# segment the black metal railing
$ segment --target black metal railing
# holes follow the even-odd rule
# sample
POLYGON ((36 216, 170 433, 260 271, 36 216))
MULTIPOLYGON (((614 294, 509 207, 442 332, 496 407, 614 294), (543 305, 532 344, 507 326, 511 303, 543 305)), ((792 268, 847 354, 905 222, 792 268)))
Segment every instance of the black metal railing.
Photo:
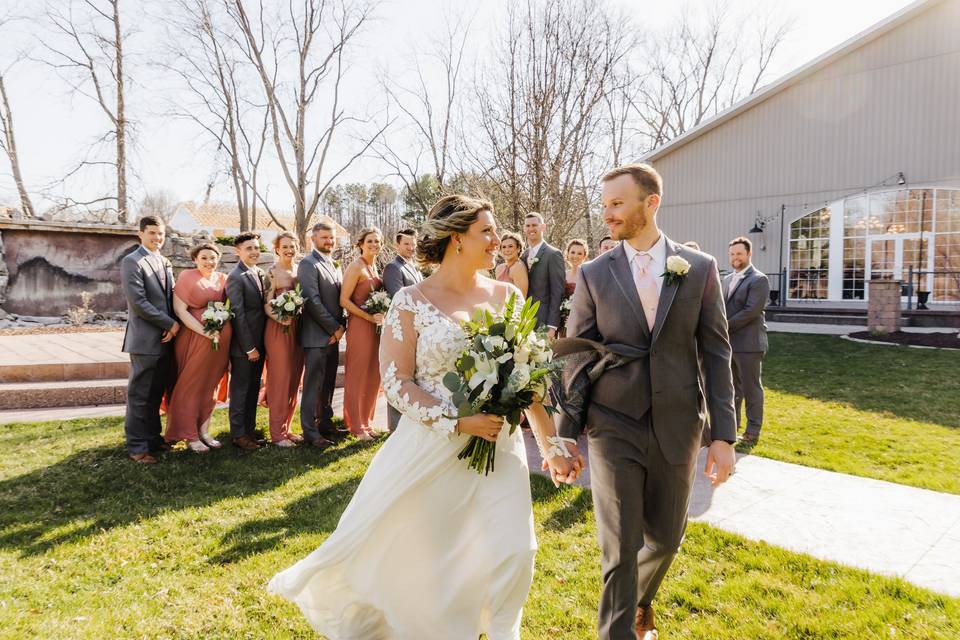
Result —
POLYGON ((960 271, 942 270, 924 271, 926 270, 915 270, 911 264, 908 269, 907 281, 903 286, 904 290, 904 294, 907 298, 907 310, 914 310, 914 299, 916 296, 918 310, 925 310, 929 308, 926 305, 932 292, 924 286, 923 279, 929 276, 952 276, 956 278, 960 289, 960 271))

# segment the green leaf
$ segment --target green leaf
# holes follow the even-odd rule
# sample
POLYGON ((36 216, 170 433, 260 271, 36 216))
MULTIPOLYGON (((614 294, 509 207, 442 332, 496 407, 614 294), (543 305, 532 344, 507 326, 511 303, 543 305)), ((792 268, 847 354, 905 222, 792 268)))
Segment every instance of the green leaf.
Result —
POLYGON ((489 335, 494 336, 503 336, 506 329, 506 324, 503 322, 498 322, 490 326, 489 331, 489 335))
POLYGON ((468 402, 464 402, 458 405, 458 413, 459 417, 468 417, 474 415, 475 411, 472 405, 468 402))
POLYGON ((462 381, 461 377, 456 372, 448 372, 443 378, 443 384, 450 392, 456 392, 460 389, 462 381))
POLYGON ((469 355, 465 355, 460 361, 460 368, 464 371, 468 371, 476 367, 476 363, 474 358, 469 355))

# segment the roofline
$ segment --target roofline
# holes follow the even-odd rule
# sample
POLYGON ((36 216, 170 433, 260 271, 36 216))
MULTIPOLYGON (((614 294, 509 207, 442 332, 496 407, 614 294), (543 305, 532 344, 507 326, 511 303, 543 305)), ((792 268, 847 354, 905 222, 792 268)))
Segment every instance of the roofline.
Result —
POLYGON ((803 80, 844 56, 869 43, 934 6, 940 3, 944 0, 919 0, 901 9, 802 66, 747 97, 725 110, 648 153, 640 159, 644 162, 652 162, 670 153, 755 106, 769 99, 783 90, 803 80))

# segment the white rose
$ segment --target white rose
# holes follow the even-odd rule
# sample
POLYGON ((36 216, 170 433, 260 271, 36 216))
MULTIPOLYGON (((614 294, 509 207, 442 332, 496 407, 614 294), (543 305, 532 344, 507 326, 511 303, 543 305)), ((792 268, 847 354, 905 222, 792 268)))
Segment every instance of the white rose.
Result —
POLYGON ((283 305, 283 309, 289 312, 293 312, 296 308, 296 306, 292 301, 288 301, 283 305))
POLYGON ((483 342, 485 349, 489 352, 500 350, 506 347, 506 341, 500 336, 487 336, 483 338, 483 342))
POLYGON ((680 276, 686 275, 690 269, 690 263, 683 258, 675 255, 667 258, 666 263, 667 271, 680 276))
POLYGON ((298 296, 294 298, 294 301, 297 306, 303 305, 304 301, 303 297, 298 296))
POLYGON ((513 355, 514 361, 519 364, 525 364, 529 362, 530 358, 530 350, 525 346, 519 346, 515 348, 513 355))

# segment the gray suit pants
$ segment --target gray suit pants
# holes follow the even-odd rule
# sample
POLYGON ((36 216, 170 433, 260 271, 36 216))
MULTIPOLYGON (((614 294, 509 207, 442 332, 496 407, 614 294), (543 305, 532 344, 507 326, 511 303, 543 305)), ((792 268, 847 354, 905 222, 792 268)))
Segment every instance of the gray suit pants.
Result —
POLYGON ((161 421, 159 412, 164 393, 172 386, 172 380, 175 370, 173 351, 171 345, 163 345, 164 355, 148 355, 130 354, 131 367, 128 382, 126 415, 124 424, 126 444, 130 454, 138 454, 159 450, 163 443, 161 421))
POLYGON ((735 396, 735 404, 737 424, 739 429, 741 417, 741 406, 745 403, 747 421, 746 432, 755 435, 759 435, 762 427, 764 407, 764 392, 761 380, 762 363, 765 352, 733 352, 732 357, 732 367, 735 396))
POLYGON ((332 403, 335 390, 337 373, 339 362, 339 343, 323 347, 305 348, 305 368, 301 406, 301 424, 304 437, 310 441, 333 433, 332 419, 333 415, 332 403))
POLYGON ((634 640, 637 606, 651 604, 682 542, 687 522, 687 512, 696 466, 695 455, 687 464, 671 465, 664 458, 650 423, 649 412, 637 420, 600 409, 592 407, 588 442, 590 471, 599 542, 602 554, 601 563, 603 584, 598 616, 600 640, 634 640))
POLYGON ((262 355, 256 362, 252 362, 245 356, 231 356, 231 365, 229 387, 229 418, 231 438, 236 439, 245 436, 253 437, 256 428, 257 408, 264 364, 262 344, 258 349, 262 355))

